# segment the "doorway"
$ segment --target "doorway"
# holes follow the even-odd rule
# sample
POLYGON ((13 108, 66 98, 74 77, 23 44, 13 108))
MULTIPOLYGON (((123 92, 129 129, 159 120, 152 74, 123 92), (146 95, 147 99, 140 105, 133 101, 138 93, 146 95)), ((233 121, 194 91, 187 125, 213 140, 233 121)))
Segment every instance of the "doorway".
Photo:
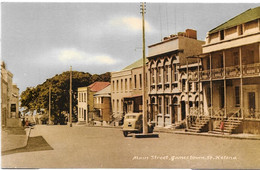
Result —
POLYGON ((255 102, 255 92, 248 92, 248 107, 250 115, 250 117, 255 117, 255 111, 256 107, 255 102))
POLYGON ((181 120, 184 120, 186 117, 186 106, 185 101, 181 101, 181 120))
POLYGON ((86 121, 86 110, 84 108, 84 121, 86 121))

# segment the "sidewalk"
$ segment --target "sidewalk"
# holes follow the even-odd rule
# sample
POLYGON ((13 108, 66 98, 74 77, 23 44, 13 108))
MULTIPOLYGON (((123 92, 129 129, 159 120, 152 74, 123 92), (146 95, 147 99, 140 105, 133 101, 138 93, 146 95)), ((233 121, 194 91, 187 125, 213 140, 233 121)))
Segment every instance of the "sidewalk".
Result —
MULTIPOLYGON (((191 132, 185 132, 185 129, 173 129, 162 127, 155 127, 154 130, 154 132, 165 133, 179 134, 184 135, 192 135, 203 136, 218 137, 222 138, 239 139, 257 140, 260 140, 260 135, 250 134, 223 134, 225 135, 219 134, 213 134, 206 132, 199 133, 191 132)), ((122 129, 122 126, 112 126, 108 125, 104 126, 96 125, 85 125, 83 126, 90 127, 94 127, 109 128, 113 128, 122 129)))
POLYGON ((223 134, 213 134, 206 132, 197 133, 193 132, 185 132, 185 129, 172 129, 161 127, 155 127, 154 130, 154 132, 167 133, 179 134, 188 135, 206 136, 215 137, 227 138, 234 139, 241 139, 256 140, 260 140, 260 135, 250 134, 223 134))
POLYGON ((30 132, 30 128, 27 128, 23 130, 22 128, 10 128, 6 129, 2 129, 1 134, 1 150, 2 152, 19 148, 24 147, 27 145, 29 133, 30 132))

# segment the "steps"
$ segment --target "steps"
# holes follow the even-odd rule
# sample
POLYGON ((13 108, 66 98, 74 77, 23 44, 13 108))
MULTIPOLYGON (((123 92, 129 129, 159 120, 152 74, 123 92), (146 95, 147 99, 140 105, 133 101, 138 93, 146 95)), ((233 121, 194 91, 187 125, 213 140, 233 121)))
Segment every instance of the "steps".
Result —
POLYGON ((188 132, 193 132, 198 133, 202 132, 204 127, 209 123, 209 117, 205 116, 199 116, 201 117, 197 117, 195 121, 192 123, 191 124, 189 128, 185 130, 188 132))
POLYGON ((229 119, 224 121, 224 130, 223 132, 220 128, 220 122, 213 131, 209 131, 209 133, 218 134, 223 134, 221 133, 227 134, 231 134, 240 126, 241 122, 239 119, 233 118, 229 118, 229 119))

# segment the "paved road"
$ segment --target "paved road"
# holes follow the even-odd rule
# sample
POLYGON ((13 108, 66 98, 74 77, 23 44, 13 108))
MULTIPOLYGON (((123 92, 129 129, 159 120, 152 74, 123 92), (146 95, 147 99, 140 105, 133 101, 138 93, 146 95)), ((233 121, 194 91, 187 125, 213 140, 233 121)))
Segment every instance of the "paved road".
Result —
POLYGON ((31 136, 37 136, 42 135, 54 150, 18 153, 2 156, 2 167, 5 168, 91 168, 216 168, 237 168, 241 169, 246 168, 260 168, 260 140, 249 140, 231 139, 199 136, 161 133, 160 138, 138 139, 129 137, 124 138, 120 129, 95 127, 75 126, 71 128, 67 126, 43 126, 37 126, 31 131, 31 136))

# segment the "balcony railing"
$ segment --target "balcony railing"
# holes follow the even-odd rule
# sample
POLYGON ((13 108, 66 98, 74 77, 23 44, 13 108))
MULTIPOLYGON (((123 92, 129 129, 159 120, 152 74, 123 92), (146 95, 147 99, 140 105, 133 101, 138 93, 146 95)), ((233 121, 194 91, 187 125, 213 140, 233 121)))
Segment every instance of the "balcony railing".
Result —
MULTIPOLYGON (((260 76, 260 63, 253 63, 255 64, 251 64, 243 65, 242 68, 243 76, 247 77, 248 76, 260 76)), ((238 65, 234 66, 226 67, 225 69, 226 75, 225 73, 226 78, 235 78, 240 77, 241 74, 240 67, 241 66, 238 65)), ((224 77, 224 68, 218 68, 216 69, 212 69, 211 72, 211 78, 214 79, 223 79, 224 77)), ((203 80, 209 80, 210 78, 210 70, 202 70, 204 71, 200 71, 200 79, 203 80)))
POLYGON ((253 63, 255 64, 251 64, 243 65, 243 75, 248 76, 256 75, 260 75, 260 63, 253 63))
POLYGON ((226 77, 228 78, 239 77, 240 75, 240 66, 236 65, 238 66, 234 66, 226 67, 226 77))
POLYGON ((217 79, 225 77, 224 76, 224 69, 222 68, 218 68, 216 69, 212 69, 211 71, 212 79, 217 79))
POLYGON ((200 72, 200 79, 202 80, 206 80, 210 79, 210 70, 204 70, 200 72))

